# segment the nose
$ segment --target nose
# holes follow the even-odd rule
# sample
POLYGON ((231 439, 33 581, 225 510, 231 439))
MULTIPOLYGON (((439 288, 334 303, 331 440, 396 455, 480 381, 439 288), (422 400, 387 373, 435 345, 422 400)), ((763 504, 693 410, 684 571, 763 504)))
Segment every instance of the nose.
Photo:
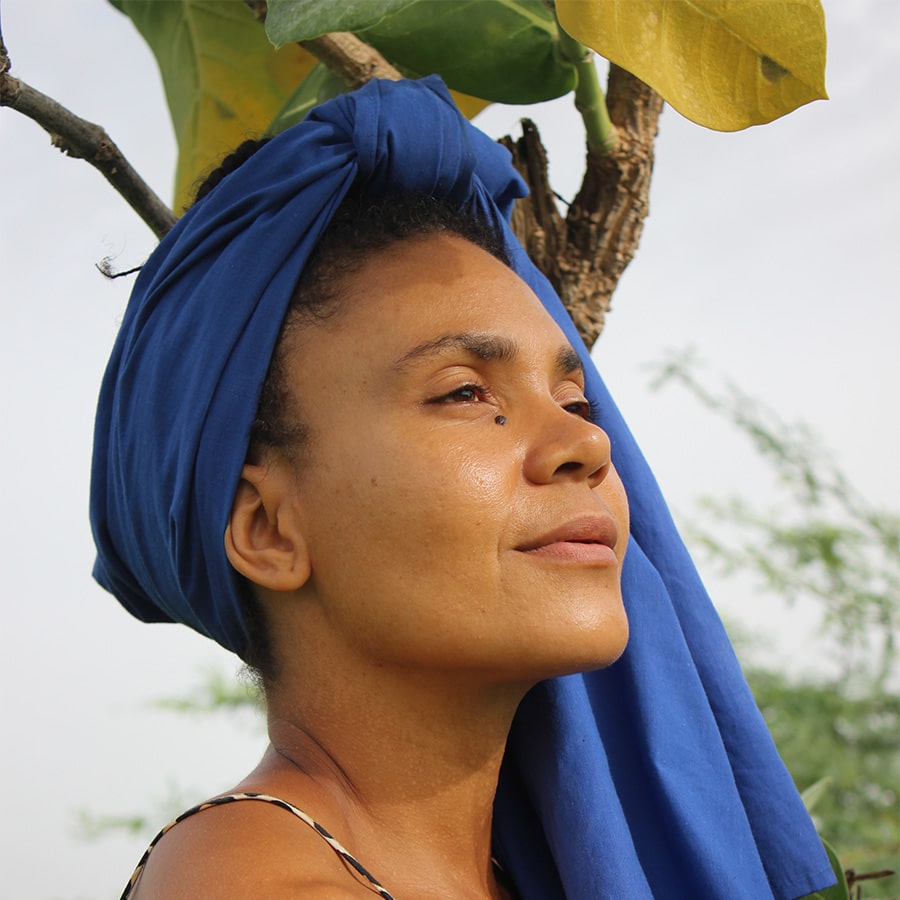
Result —
POLYGON ((611 466, 611 449, 609 437, 600 427, 583 418, 556 406, 556 414, 547 417, 540 431, 534 438, 525 460, 525 477, 534 484, 545 484, 560 480, 586 481, 591 488, 597 487, 608 476, 611 466))

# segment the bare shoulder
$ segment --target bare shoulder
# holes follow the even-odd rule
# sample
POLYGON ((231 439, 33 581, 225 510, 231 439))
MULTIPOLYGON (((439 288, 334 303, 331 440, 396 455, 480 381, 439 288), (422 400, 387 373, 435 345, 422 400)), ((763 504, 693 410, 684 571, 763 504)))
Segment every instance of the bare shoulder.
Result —
POLYGON ((314 830, 295 816, 271 803, 243 801, 211 807, 189 816, 169 830, 151 852, 132 900, 203 900, 207 898, 218 900, 295 897, 347 900, 372 896, 371 892, 357 882, 337 855, 314 830))

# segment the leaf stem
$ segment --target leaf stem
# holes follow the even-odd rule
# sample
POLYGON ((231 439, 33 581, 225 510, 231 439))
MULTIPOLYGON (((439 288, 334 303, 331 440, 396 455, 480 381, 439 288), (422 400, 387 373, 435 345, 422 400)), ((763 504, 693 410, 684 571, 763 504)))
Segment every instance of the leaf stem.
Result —
MULTIPOLYGON (((603 155, 610 154, 616 147, 618 142, 616 129, 610 118, 603 90, 600 84, 593 58, 593 51, 576 40, 564 30, 557 16, 556 21, 560 49, 565 59, 574 65, 579 79, 575 91, 575 105, 584 122, 588 147, 593 152, 603 155)), ((554 16, 556 12, 554 4, 554 16)))

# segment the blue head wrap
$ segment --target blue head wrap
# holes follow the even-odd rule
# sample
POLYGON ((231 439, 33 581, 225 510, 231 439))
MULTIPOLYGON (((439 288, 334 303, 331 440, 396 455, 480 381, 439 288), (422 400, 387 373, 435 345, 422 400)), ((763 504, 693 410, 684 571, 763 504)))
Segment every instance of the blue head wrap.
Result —
POLYGON ((272 140, 181 219, 143 268, 135 287, 102 386, 97 417, 91 491, 91 517, 98 553, 94 576, 142 621, 182 621, 240 655, 247 644, 240 611, 241 580, 225 558, 223 536, 264 377, 295 283, 337 206, 355 181, 370 191, 420 191, 472 207, 504 231, 517 272, 527 281, 584 359, 589 398, 613 444, 613 455, 631 501, 632 537, 622 577, 632 636, 623 658, 608 670, 545 682, 526 697, 514 722, 495 806, 496 850, 525 900, 620 898, 794 898, 834 880, 816 833, 772 744, 723 631, 650 473, 559 299, 523 251, 507 225, 514 199, 527 192, 504 150, 462 118, 438 78, 414 82, 376 82, 322 105, 300 124, 272 140))

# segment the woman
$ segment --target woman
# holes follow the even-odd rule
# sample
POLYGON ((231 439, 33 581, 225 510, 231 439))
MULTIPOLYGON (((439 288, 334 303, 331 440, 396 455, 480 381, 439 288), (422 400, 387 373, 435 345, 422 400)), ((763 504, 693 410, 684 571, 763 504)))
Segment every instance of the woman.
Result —
POLYGON ((92 492, 98 579, 142 619, 185 621, 259 667, 269 708, 270 747, 258 768, 222 801, 186 816, 156 844, 132 896, 487 897, 795 897, 831 880, 829 869, 648 474, 552 292, 514 242, 505 219, 522 186, 501 149, 459 118, 441 84, 431 79, 417 83, 376 83, 324 106, 258 152, 185 216, 142 271, 105 379, 99 410, 92 492), (627 560, 628 514, 607 438, 607 428, 636 513, 627 560), (627 634, 620 582, 626 596, 633 641, 619 663, 627 634), (514 268, 508 268, 490 232, 500 233, 514 268))

